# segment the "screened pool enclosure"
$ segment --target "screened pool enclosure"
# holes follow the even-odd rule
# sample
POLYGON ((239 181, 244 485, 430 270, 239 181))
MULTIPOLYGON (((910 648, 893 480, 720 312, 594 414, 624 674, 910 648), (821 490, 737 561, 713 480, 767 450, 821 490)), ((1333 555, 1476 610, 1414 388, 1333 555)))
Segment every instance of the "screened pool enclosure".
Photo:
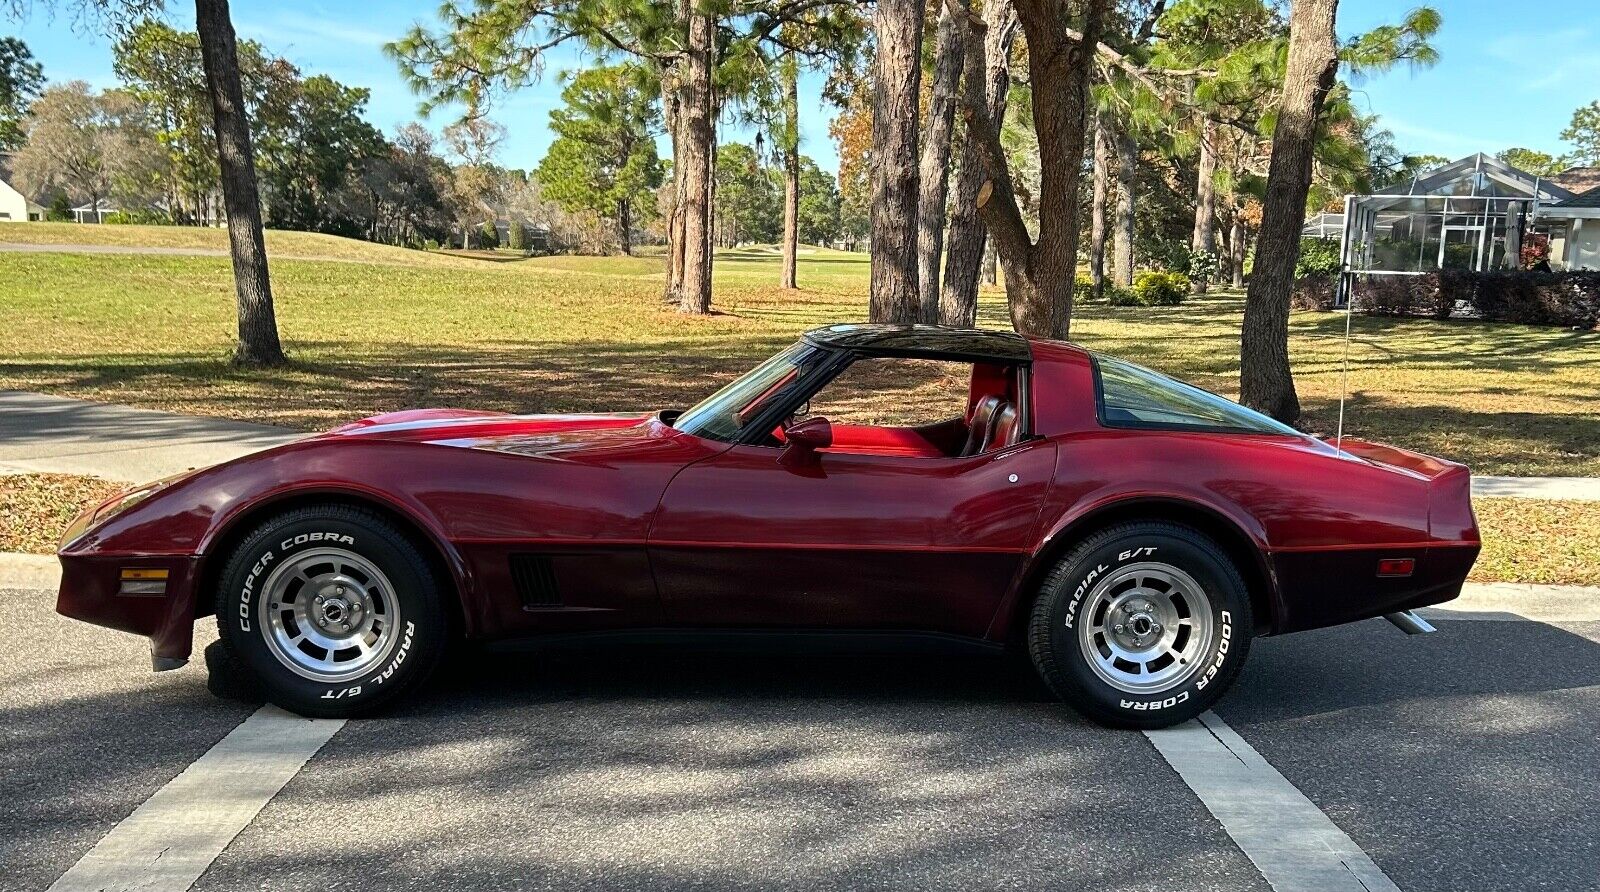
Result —
POLYGON ((1389 188, 1381 194, 1347 196, 1343 214, 1325 213, 1309 218, 1303 231, 1305 237, 1334 238, 1340 240, 1342 265, 1337 301, 1340 306, 1346 303, 1353 283, 1365 277, 1421 275, 1442 270, 1484 271, 1519 268, 1520 247, 1528 233, 1539 231, 1539 207, 1569 197, 1571 193, 1547 180, 1514 169, 1492 156, 1476 154, 1389 188))

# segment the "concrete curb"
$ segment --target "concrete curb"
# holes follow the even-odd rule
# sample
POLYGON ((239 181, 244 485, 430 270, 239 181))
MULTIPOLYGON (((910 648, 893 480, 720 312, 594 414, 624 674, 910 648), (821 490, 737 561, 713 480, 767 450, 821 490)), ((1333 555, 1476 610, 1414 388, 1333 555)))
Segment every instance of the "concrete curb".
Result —
POLYGON ((61 569, 59 561, 54 555, 40 555, 0 552, 0 588, 42 589, 49 590, 59 588, 61 569))

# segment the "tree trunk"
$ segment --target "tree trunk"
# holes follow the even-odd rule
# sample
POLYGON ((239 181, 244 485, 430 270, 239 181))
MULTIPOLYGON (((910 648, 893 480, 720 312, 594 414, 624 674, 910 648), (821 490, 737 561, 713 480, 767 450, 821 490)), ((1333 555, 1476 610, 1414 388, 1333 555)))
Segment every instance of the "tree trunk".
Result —
POLYGON ((1113 274, 1114 284, 1123 287, 1131 286, 1134 272, 1135 204, 1135 178, 1137 159, 1137 144, 1128 127, 1124 126, 1117 130, 1114 141, 1118 164, 1117 177, 1117 197, 1115 211, 1115 230, 1113 260, 1113 274))
POLYGON ((228 0, 196 0, 196 26, 213 114, 219 156, 220 178, 227 214, 231 257, 236 284, 239 339, 233 360, 239 365, 279 366, 286 362, 278 335, 265 250, 261 210, 237 56, 235 32, 231 23, 228 0))
POLYGON ((1090 275, 1095 296, 1100 297, 1105 294, 1105 271, 1107 232, 1107 208, 1110 190, 1110 166, 1114 150, 1112 133, 1105 115, 1097 113, 1094 118, 1094 141, 1091 208, 1091 230, 1089 252, 1090 275))
POLYGON ((624 200, 618 202, 617 227, 617 234, 622 255, 631 255, 631 232, 632 224, 630 203, 624 200))
POLYGON ((959 83, 970 14, 965 5, 957 5, 957 0, 946 0, 939 14, 925 142, 922 147, 918 176, 919 182, 917 244, 918 287, 920 294, 919 321, 937 323, 939 316, 940 286, 940 266, 943 255, 952 135, 959 83))
MULTIPOLYGON (((980 132, 981 156, 991 178, 980 192, 978 204, 996 246, 1005 281, 1013 326, 1019 333, 1065 339, 1070 332, 1079 232, 1079 190, 1083 163, 1093 57, 1109 0, 1085 0, 1081 35, 1070 29, 1062 0, 1017 0, 1018 18, 1027 37, 1030 82, 1034 85, 1032 110, 1041 163, 1038 203, 1038 238, 1032 241, 1017 202, 998 128, 987 116, 986 109, 969 107, 972 125, 980 132)), ((979 60, 969 59, 969 69, 979 60)))
MULTIPOLYGON (((1214 220, 1215 216, 1215 193, 1214 182, 1216 167, 1216 158, 1214 150, 1215 135, 1215 123, 1206 116, 1202 121, 1197 169, 1196 208, 1191 243, 1191 252, 1209 254, 1215 257, 1214 220)), ((1202 294, 1207 292, 1208 282, 1205 277, 1197 276, 1192 279, 1193 293, 1202 294)))
MULTIPOLYGON (((969 327, 975 324, 979 278, 983 272, 988 271, 987 283, 993 285, 993 264, 984 262, 993 252, 977 207, 978 196, 988 174, 979 156, 979 136, 969 124, 965 127, 952 194, 952 211, 948 225, 946 261, 940 293, 939 321, 946 325, 969 327)), ((985 106, 990 121, 1000 121, 1004 117, 1009 83, 1009 57, 1016 30, 1015 13, 1010 0, 993 0, 984 6, 982 34, 969 27, 961 97, 964 106, 985 106)))
POLYGON ((869 318, 875 322, 914 323, 920 310, 916 247, 918 219, 918 122, 920 79, 920 55, 924 16, 924 0, 878 0, 874 15, 876 46, 874 81, 872 192, 871 215, 872 237, 869 318))
POLYGON ((797 289, 798 214, 799 210, 800 174, 797 65, 793 52, 788 52, 783 63, 783 74, 785 82, 783 152, 784 199, 783 248, 781 287, 785 289, 797 289))
POLYGON ((1274 131, 1261 227, 1257 241, 1256 261, 1247 294, 1241 341, 1240 402, 1289 424, 1299 418, 1300 408, 1289 362, 1287 328, 1293 275, 1313 170, 1313 153, 1317 121, 1335 79, 1338 63, 1335 23, 1338 0, 1295 0, 1291 10, 1288 60, 1278 116, 1274 131))
POLYGON ((683 312, 703 314, 711 312, 712 194, 715 139, 712 87, 715 44, 715 20, 692 4, 688 16, 688 37, 686 49, 686 96, 680 112, 684 119, 684 144, 682 148, 684 227, 683 232, 684 252, 680 307, 683 312))
POLYGON ((674 162, 670 194, 672 201, 666 226, 667 240, 667 264, 663 297, 664 302, 675 305, 681 303, 685 249, 684 226, 685 221, 683 159, 684 140, 682 136, 683 117, 680 113, 682 95, 678 64, 663 67, 662 80, 663 119, 669 138, 674 162))
POLYGON ((1230 242, 1232 287, 1236 289, 1244 287, 1244 266, 1247 253, 1246 247, 1247 231, 1239 209, 1236 209, 1233 218, 1230 242))

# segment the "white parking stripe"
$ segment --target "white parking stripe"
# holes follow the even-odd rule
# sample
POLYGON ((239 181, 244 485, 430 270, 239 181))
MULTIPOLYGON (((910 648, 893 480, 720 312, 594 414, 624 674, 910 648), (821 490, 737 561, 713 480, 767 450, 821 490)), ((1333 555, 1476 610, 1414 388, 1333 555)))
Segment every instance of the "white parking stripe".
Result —
POLYGON ((190 887, 237 834, 343 725, 345 721, 303 719, 270 705, 260 709, 125 818, 50 887, 51 892, 182 892, 190 887))
POLYGON ((1168 729, 1144 733, 1207 807, 1276 892, 1399 892, 1398 888, 1342 830, 1218 717, 1208 711, 1196 719, 1168 729))

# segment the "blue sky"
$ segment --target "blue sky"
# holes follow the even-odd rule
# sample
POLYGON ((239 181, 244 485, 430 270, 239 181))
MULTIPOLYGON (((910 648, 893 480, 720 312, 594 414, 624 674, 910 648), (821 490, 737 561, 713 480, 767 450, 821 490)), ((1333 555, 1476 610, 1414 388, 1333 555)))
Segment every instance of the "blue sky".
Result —
MULTIPOLYGON (((1558 138, 1574 108, 1600 98, 1600 4, 1589 0, 1544 0, 1535 15, 1514 15, 1505 0, 1434 0, 1445 21, 1435 43, 1443 57, 1439 65, 1426 71, 1399 70, 1354 84, 1358 102, 1393 131, 1401 151, 1456 156, 1522 145, 1558 154, 1567 150, 1558 138)), ((350 4, 311 0, 233 0, 233 17, 240 36, 256 39, 311 73, 326 73, 344 83, 371 89, 368 118, 386 132, 416 117, 416 102, 381 49, 382 44, 401 35, 414 21, 433 22, 435 0, 367 0, 350 4)), ((62 16, 52 17, 37 10, 21 23, 0 18, 0 32, 22 36, 53 80, 82 79, 100 87, 114 84, 108 41, 62 16)), ((557 72, 590 62, 570 52, 553 56, 541 83, 499 101, 493 114, 509 131, 499 159, 506 166, 533 168, 549 146, 548 113, 559 102, 557 72)), ((820 99, 821 77, 811 74, 802 80, 802 150, 830 170, 837 164, 826 126, 833 113, 820 99)), ((1342 0, 1340 33, 1351 34, 1394 19, 1404 6, 1385 0, 1342 0)), ((192 7, 180 0, 171 3, 175 25, 192 27, 192 7)), ((723 140, 749 137, 737 127, 724 125, 723 140)), ((449 122, 442 111, 429 122, 437 127, 449 122)))

